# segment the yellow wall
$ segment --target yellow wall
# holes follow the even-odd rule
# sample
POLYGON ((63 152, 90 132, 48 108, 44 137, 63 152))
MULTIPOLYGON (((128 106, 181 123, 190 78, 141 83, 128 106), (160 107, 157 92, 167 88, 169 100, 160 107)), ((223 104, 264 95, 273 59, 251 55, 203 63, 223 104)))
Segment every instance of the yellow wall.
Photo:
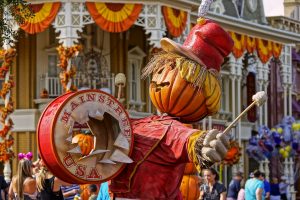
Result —
MULTIPOLYGON (((14 103, 16 109, 31 109, 35 108, 34 100, 36 96, 35 88, 36 88, 36 35, 28 35, 21 31, 17 44, 16 43, 17 55, 12 72, 14 79, 15 85, 12 96, 14 103)), ((12 175, 16 174, 17 166, 17 155, 19 152, 26 153, 30 151, 34 153, 35 159, 37 155, 37 145, 36 136, 35 132, 13 132, 12 134, 15 140, 13 146, 13 150, 16 156, 12 163, 12 175)))
MULTIPOLYGON (((123 33, 110 33, 110 37, 111 59, 111 72, 116 74, 118 73, 122 73, 126 74, 127 72, 127 62, 128 64, 127 57, 127 51, 136 46, 140 47, 147 55, 144 59, 144 62, 142 68, 145 66, 148 60, 148 55, 150 47, 149 46, 149 42, 147 41, 147 37, 145 34, 145 32, 142 27, 135 26, 133 27, 132 27, 127 31, 123 33)), ((149 97, 148 93, 148 89, 146 86, 146 82, 145 80, 141 80, 141 97, 143 102, 147 102, 147 100, 149 97)), ((122 96, 127 97, 127 93, 122 96)), ((146 104, 144 107, 144 111, 147 106, 146 104)), ((125 90, 123 91, 127 91, 129 90, 125 90)))

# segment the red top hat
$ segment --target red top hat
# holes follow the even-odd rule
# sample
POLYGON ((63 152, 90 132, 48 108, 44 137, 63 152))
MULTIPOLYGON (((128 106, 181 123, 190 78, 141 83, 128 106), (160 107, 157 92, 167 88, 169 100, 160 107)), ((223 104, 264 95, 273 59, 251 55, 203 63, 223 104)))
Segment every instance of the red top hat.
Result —
POLYGON ((187 57, 193 60, 202 65, 204 65, 209 69, 215 69, 219 72, 224 59, 231 51, 234 44, 229 34, 217 24, 213 21, 204 19, 199 21, 192 29, 189 34, 183 45, 181 45, 167 38, 161 39, 161 46, 164 51, 176 53, 187 57))

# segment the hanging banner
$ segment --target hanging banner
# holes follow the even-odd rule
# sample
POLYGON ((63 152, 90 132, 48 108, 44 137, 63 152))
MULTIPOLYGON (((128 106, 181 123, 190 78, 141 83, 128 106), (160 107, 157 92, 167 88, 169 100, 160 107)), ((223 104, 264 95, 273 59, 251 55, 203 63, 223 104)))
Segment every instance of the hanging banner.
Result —
POLYGON ((257 49, 258 57, 260 58, 261 62, 265 64, 266 63, 268 62, 272 55, 272 48, 273 46, 271 41, 260 39, 256 39, 257 49))
POLYGON ((277 43, 273 42, 273 48, 271 49, 273 49, 272 53, 274 58, 278 59, 280 56, 282 49, 282 44, 277 43))
POLYGON ((247 52, 251 53, 255 52, 253 51, 256 50, 256 38, 250 37, 251 36, 246 36, 246 46, 247 52))
POLYGON ((234 46, 232 52, 234 56, 236 59, 240 58, 243 54, 245 50, 246 46, 246 36, 244 35, 232 32, 229 32, 230 35, 234 42, 234 46))
POLYGON ((91 15, 96 24, 102 29, 109 32, 122 32, 128 30, 134 23, 137 19, 142 9, 142 4, 134 4, 112 3, 104 3, 86 2, 86 5, 87 9, 91 15))
POLYGON ((24 23, 20 24, 20 28, 24 30, 26 32, 30 34, 34 34, 42 32, 48 28, 55 18, 60 8, 61 4, 62 3, 58 2, 56 3, 50 3, 36 4, 32 4, 31 7, 33 14, 32 16, 28 15, 29 10, 24 9, 20 9, 22 10, 22 15, 24 18, 24 23), (28 17, 25 16, 30 16, 28 17))
POLYGON ((174 37, 179 37, 183 32, 186 26, 187 18, 187 12, 173 8, 165 6, 162 6, 162 11, 168 32, 174 37))

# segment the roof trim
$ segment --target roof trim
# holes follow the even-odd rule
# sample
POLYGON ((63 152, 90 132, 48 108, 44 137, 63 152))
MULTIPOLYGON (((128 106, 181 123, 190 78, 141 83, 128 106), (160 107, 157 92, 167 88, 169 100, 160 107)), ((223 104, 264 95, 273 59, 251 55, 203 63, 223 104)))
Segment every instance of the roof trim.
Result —
MULTIPOLYGON (((209 11, 207 18, 211 19, 219 23, 224 28, 228 30, 260 38, 269 40, 280 43, 287 44, 291 44, 300 43, 300 34, 298 34, 274 28, 269 26, 256 23, 249 21, 244 20, 240 18, 235 18, 230 16, 226 16, 210 12, 209 11)), ((191 21, 195 22, 197 17, 197 13, 191 13, 191 21)))

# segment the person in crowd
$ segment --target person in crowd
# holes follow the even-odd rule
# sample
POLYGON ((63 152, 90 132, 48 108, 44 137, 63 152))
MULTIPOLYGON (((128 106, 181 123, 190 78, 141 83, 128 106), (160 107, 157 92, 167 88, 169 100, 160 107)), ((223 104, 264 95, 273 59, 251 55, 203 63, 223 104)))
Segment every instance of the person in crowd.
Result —
POLYGON ((236 200, 238 196, 238 194, 241 188, 241 182, 243 178, 243 176, 241 172, 236 172, 228 187, 227 200, 236 200))
POLYGON ((270 183, 266 180, 265 173, 262 173, 263 180, 264 186, 264 196, 266 200, 269 200, 270 198, 270 183))
POLYGON ((243 179, 241 182, 241 187, 238 193, 237 200, 245 200, 245 191, 244 186, 245 188, 245 183, 243 179))
POLYGON ((40 170, 40 163, 41 159, 39 153, 38 156, 37 160, 33 162, 33 175, 35 178, 35 176, 40 170))
POLYGON ((274 177, 273 176, 272 181, 270 185, 270 200, 279 200, 281 199, 279 186, 278 179, 279 178, 274 177))
POLYGON ((254 177, 247 180, 246 184, 245 185, 245 199, 248 200, 260 200, 264 199, 264 198, 263 194, 264 190, 263 178, 261 173, 259 170, 255 170, 253 173, 254 177))
POLYGON ((44 160, 40 160, 40 171, 36 174, 37 188, 39 192, 40 199, 43 200, 64 200, 64 198, 60 187, 63 186, 65 186, 72 185, 61 180, 56 177, 54 177, 52 173, 48 170, 43 161, 44 160))
POLYGON ((88 200, 97 200, 97 186, 95 184, 91 184, 91 186, 90 184, 88 188, 89 194, 90 196, 88 200))
POLYGON ((75 196, 79 194, 80 190, 80 186, 77 184, 71 184, 73 185, 63 186, 61 187, 63 194, 65 200, 73 200, 75 196))
POLYGON ((9 190, 9 199, 12 200, 33 200, 37 199, 38 192, 37 191, 36 185, 36 181, 33 177, 33 165, 31 160, 33 156, 31 152, 26 153, 28 154, 18 153, 19 162, 18 166, 17 173, 12 179, 9 190))
POLYGON ((108 200, 113 199, 113 193, 111 193, 111 190, 110 192, 109 187, 110 181, 106 181, 108 182, 101 183, 98 195, 97 200, 108 200))
POLYGON ((205 200, 225 200, 226 198, 226 190, 225 186, 221 183, 219 183, 219 176, 217 172, 214 168, 210 168, 208 169, 204 169, 203 172, 205 183, 200 186, 200 199, 205 200))
POLYGON ((281 200, 287 200, 287 192, 288 186, 289 186, 287 182, 287 178, 284 176, 281 177, 281 182, 279 184, 279 188, 280 192, 281 200))
POLYGON ((0 196, 0 200, 6 200, 6 194, 8 190, 8 186, 9 186, 5 180, 3 175, 0 175, 0 190, 1 194, 0 196))

